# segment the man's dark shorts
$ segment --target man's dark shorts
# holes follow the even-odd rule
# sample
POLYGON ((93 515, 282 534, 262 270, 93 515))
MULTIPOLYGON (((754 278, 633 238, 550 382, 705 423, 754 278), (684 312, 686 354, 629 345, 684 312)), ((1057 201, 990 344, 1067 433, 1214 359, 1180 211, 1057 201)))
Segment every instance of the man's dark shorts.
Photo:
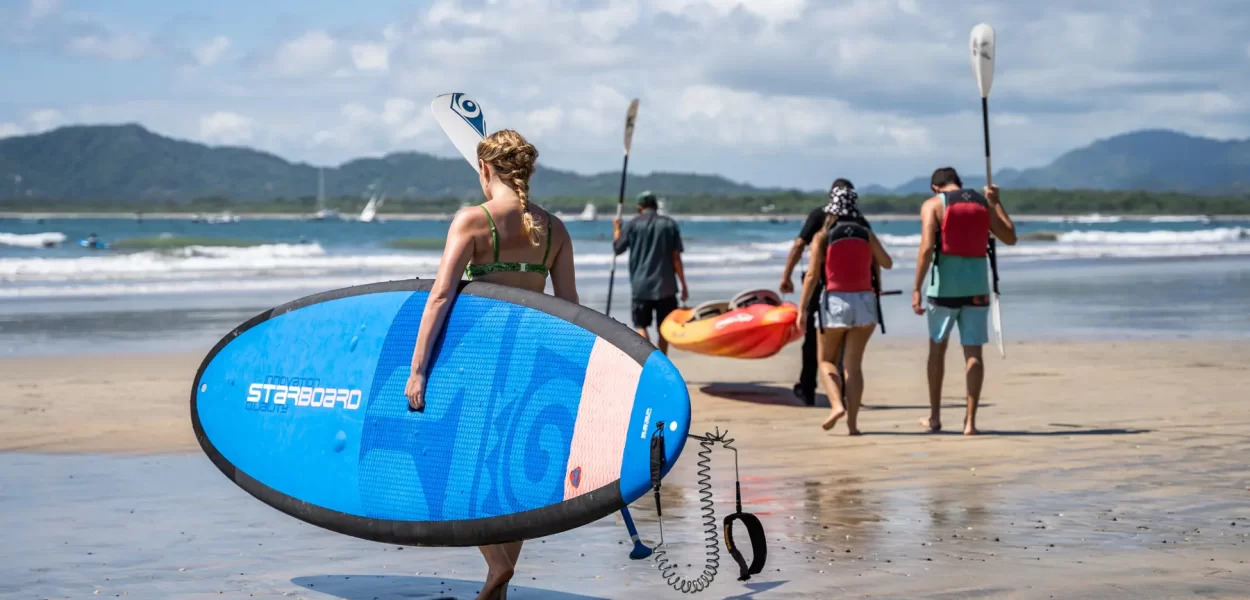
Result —
POLYGON ((633 299, 632 304, 632 316, 634 327, 639 329, 650 327, 653 322, 652 317, 654 313, 656 323, 662 322, 668 315, 678 307, 678 301, 676 295, 656 300, 633 299))

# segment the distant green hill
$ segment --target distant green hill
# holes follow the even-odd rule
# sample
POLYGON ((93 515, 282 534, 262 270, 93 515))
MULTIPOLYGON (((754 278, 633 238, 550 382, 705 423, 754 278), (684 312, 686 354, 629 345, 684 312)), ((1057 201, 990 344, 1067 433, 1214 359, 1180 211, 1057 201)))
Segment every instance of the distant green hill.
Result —
MULTIPOLYGON (((38 204, 46 198, 61 203, 165 207, 211 197, 232 205, 311 198, 317 194, 317 167, 303 163, 292 163, 272 154, 240 147, 216 147, 168 138, 132 124, 104 126, 68 126, 41 134, 0 139, 0 201, 8 206, 38 204), (15 189, 10 174, 21 174, 21 186, 15 189)), ((1250 193, 1250 141, 1220 141, 1153 129, 1119 135, 1067 153, 1045 167, 1023 170, 1005 169, 995 174, 995 181, 1006 188, 1027 189, 1173 192, 1185 194, 1243 196, 1250 193)), ((474 198, 480 195, 476 175, 458 158, 443 158, 416 152, 400 152, 377 158, 356 159, 325 171, 326 195, 331 198, 360 198, 369 184, 381 180, 391 198, 424 199, 474 198)), ((765 197, 795 190, 764 189, 709 175, 658 172, 645 175, 630 175, 629 190, 653 189, 671 197, 765 197)), ((536 198, 614 198, 619 188, 619 172, 586 175, 540 166, 531 185, 536 198)), ((863 184, 860 195, 928 194, 927 173, 895 189, 863 184)), ((979 165, 959 165, 966 185, 980 187, 984 182, 979 165)), ((823 189, 803 193, 822 194, 823 189)))
MULTIPOLYGON (((994 182, 1005 188, 1036 189, 1173 192, 1216 195, 1239 195, 1250 193, 1250 140, 1221 141, 1162 130, 1145 130, 1115 136, 1066 153, 1044 167, 1023 170, 1005 169, 995 173, 994 182)), ((895 194, 913 194, 928 193, 929 176, 921 176, 893 189, 895 194)), ((974 165, 967 170, 958 167, 966 186, 984 186, 984 167, 974 165)))
MULTIPOLYGON (((137 199, 156 203, 189 201, 198 198, 221 197, 240 202, 315 196, 317 192, 317 167, 303 163, 292 163, 274 155, 246 148, 210 146, 164 137, 135 124, 111 126, 68 126, 41 134, 0 139, 0 175, 21 174, 21 194, 25 197, 78 201, 130 202, 137 199)), ((327 197, 359 197, 370 183, 381 180, 391 197, 415 198, 470 197, 481 195, 476 175, 460 158, 442 158, 415 152, 402 152, 378 158, 356 159, 325 171, 327 197)), ((652 189, 668 194, 740 195, 772 191, 734 182, 719 176, 659 172, 630 177, 629 190, 652 189)), ((531 184, 535 197, 612 197, 619 191, 619 172, 585 175, 540 166, 531 184)), ((7 186, 0 182, 0 199, 13 199, 15 189, 10 179, 7 186)))

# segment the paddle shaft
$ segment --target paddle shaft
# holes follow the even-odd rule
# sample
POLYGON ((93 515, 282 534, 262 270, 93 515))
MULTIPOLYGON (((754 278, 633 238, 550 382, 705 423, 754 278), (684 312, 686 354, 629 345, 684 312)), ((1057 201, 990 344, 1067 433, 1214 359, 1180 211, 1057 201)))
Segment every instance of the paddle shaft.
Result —
POLYGON ((983 129, 985 153, 986 174, 987 186, 992 185, 991 153, 990 144, 990 138, 988 116, 988 97, 982 97, 981 102, 983 121, 983 129))
MULTIPOLYGON (((982 96, 983 127, 986 164, 987 186, 992 186, 991 154, 988 115, 988 97, 982 96)), ((995 296, 999 296, 996 254, 996 241, 992 233, 989 235, 988 255, 992 276, 992 292, 995 296)), ((1000 344, 1000 354, 1005 355, 1000 344)))
MULTIPOLYGON (((616 218, 619 222, 623 215, 624 198, 626 186, 626 178, 629 156, 627 151, 624 157, 621 180, 618 199, 618 209, 616 218)), ((605 314, 610 316, 613 296, 614 283, 617 260, 617 255, 615 251, 615 239, 614 243, 609 282, 608 296, 605 310, 605 314)))
POLYGON ((630 553, 630 559, 637 560, 648 557, 652 554, 652 550, 642 543, 635 525, 630 514, 628 507, 623 507, 620 512, 623 518, 632 542, 634 546, 630 553))

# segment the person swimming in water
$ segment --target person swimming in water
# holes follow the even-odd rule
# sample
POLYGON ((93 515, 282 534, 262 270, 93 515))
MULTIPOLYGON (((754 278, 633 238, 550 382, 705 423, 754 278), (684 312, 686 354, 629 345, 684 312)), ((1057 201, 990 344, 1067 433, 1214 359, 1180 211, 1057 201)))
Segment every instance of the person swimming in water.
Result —
MULTIPOLYGON (((426 378, 434 347, 457 293, 462 274, 469 280, 478 280, 543 293, 550 274, 554 296, 570 302, 578 303, 571 238, 563 222, 552 214, 531 202, 529 198, 529 181, 535 167, 538 151, 515 130, 502 130, 482 139, 477 148, 480 185, 486 200, 482 205, 460 209, 451 222, 438 272, 428 297, 414 347, 410 374, 405 391, 411 411, 424 411, 426 378)), ((522 547, 522 541, 478 547, 487 563, 488 572, 478 600, 504 599, 522 547)))

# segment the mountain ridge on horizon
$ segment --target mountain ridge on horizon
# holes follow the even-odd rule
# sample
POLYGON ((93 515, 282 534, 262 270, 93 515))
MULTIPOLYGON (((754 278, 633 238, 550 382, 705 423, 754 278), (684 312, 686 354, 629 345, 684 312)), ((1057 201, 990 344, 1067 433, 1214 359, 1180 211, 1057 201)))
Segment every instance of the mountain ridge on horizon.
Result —
MULTIPOLYGON (((293 162, 269 152, 241 146, 215 146, 163 136, 135 123, 115 125, 70 125, 37 134, 0 138, 0 174, 21 174, 21 186, 0 185, 0 198, 29 197, 100 201, 131 198, 181 202, 210 196, 252 201, 315 196, 318 167, 305 162, 293 162)), ((1230 196, 1250 192, 1250 140, 1216 140, 1163 129, 1146 129, 1119 134, 1064 153, 1046 166, 1026 169, 1005 168, 995 173, 995 183, 1006 187, 1040 189, 1147 190, 1230 196)), ((327 197, 355 197, 374 181, 382 180, 393 198, 474 197, 480 193, 476 176, 457 158, 447 158, 414 151, 401 151, 377 157, 355 158, 325 169, 327 197)), ((657 171, 629 176, 629 189, 656 189, 667 195, 743 196, 790 192, 819 193, 823 190, 755 186, 718 175, 657 171)), ((534 197, 610 197, 619 193, 619 171, 585 174, 539 165, 533 180, 534 197)), ((874 184, 859 186, 861 195, 929 194, 927 175, 891 188, 874 184)), ((984 177, 968 175, 963 182, 969 187, 981 187, 984 177)))

